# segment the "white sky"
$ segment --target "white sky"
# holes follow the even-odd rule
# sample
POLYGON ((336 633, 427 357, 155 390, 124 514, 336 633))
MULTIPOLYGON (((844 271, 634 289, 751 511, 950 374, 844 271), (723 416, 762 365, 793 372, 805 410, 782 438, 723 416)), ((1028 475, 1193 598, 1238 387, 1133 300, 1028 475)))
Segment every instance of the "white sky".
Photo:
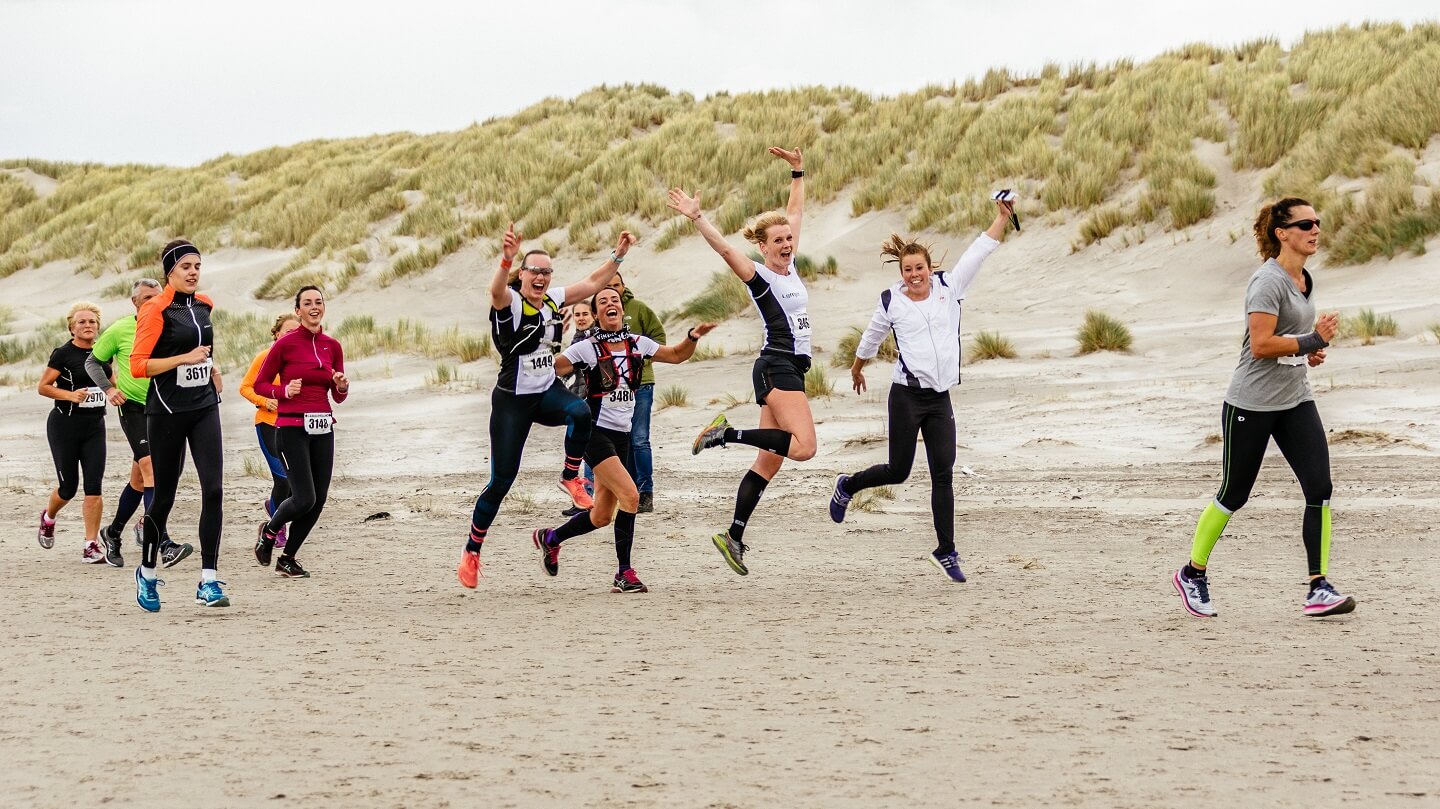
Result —
POLYGON ((1367 19, 1412 22, 1440 17, 1435 0, 1198 0, 1180 3, 1128 0, 1043 0, 981 3, 937 0, 710 2, 694 0, 526 0, 498 5, 485 2, 330 0, 0 0, 0 156, 189 165, 217 155, 318 138, 400 131, 430 132, 457 129, 487 117, 512 113, 550 94, 568 97, 601 83, 650 82, 697 94, 820 84, 891 94, 980 75, 992 65, 1033 72, 1046 62, 1141 60, 1190 41, 1229 45, 1271 34, 1288 46, 1304 32, 1367 19))

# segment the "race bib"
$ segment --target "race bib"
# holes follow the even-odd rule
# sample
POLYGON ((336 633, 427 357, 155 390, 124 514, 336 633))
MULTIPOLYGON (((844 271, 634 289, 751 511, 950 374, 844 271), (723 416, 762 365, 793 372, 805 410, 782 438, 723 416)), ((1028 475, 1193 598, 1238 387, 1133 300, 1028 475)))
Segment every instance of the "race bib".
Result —
POLYGON ((176 372, 177 384, 183 388, 195 388, 210 385, 213 362, 207 358, 204 362, 190 365, 181 365, 177 367, 176 372))
MULTIPOLYGON (((1299 355, 1283 356, 1276 359, 1277 363, 1284 366, 1303 366, 1307 365, 1307 356, 1303 354, 1299 355)), ((1299 339, 1305 335, 1295 334, 1287 334, 1282 336, 1294 339, 1299 339)))
POLYGON ((554 355, 547 349, 522 356, 519 361, 521 372, 530 377, 541 377, 554 376, 554 355))
POLYGON ((635 404, 634 392, 626 388, 619 388, 608 393, 603 403, 607 409, 618 412, 624 412, 633 411, 635 404))
POLYGON ((808 311, 802 311, 790 316, 790 323, 793 336, 798 337, 809 337, 811 333, 811 325, 808 311))
POLYGON ((314 435, 321 435, 330 434, 333 429, 333 414, 329 413, 306 413, 303 417, 305 430, 307 434, 314 435))
POLYGON ((83 388, 86 394, 85 399, 80 402, 78 406, 84 408, 97 408, 104 407, 107 402, 104 392, 98 387, 83 388))

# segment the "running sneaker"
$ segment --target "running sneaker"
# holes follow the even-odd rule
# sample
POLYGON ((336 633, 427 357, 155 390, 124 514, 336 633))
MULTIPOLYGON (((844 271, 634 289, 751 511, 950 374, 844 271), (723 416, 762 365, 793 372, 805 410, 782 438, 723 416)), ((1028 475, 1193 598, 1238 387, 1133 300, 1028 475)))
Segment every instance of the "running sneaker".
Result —
POLYGON ((141 566, 137 565, 135 575, 137 590, 137 603, 143 609, 150 612, 158 612, 162 606, 158 594, 158 586, 166 584, 163 580, 158 579, 150 580, 143 576, 141 566))
POLYGON ((143 522, 144 518, 142 517, 135 522, 133 529, 134 542, 137 548, 143 548, 143 522))
POLYGON ((89 564, 106 563, 106 553, 97 540, 87 540, 84 546, 82 557, 82 562, 89 564))
POLYGON ((648 593, 648 587, 641 582, 632 568, 628 568, 616 575, 612 583, 611 593, 648 593))
POLYGON ((715 417, 697 436, 692 444, 692 454, 698 455, 701 450, 716 447, 721 447, 725 446, 724 436, 725 432, 730 426, 724 412, 715 417))
POLYGON ((1172 574, 1172 583, 1176 592, 1180 595, 1184 609, 1193 616, 1202 618, 1214 617, 1218 614, 1211 601, 1208 589, 1208 577, 1203 575, 1192 578, 1185 576, 1183 567, 1172 574))
POLYGON ((849 504, 854 496, 844 493, 843 484, 851 478, 847 475, 841 474, 836 478, 829 506, 829 511, 832 521, 836 523, 843 523, 849 504))
POLYGON ((40 546, 44 549, 52 549, 55 537, 55 521, 48 519, 47 510, 42 509, 37 537, 40 546))
POLYGON ((748 548, 743 542, 733 539, 728 530, 712 536, 712 541, 730 567, 739 575, 748 575, 748 569, 743 561, 743 555, 748 548))
POLYGON ((587 509, 583 509, 573 505, 561 511, 561 516, 568 518, 578 515, 587 511, 587 509))
POLYGON ((560 550, 560 546, 551 544, 551 539, 555 530, 548 528, 537 528, 532 533, 532 540, 540 556, 540 562, 545 573, 550 576, 557 576, 559 568, 558 557, 560 550))
POLYGON ((932 553, 928 555, 929 561, 943 573, 951 582, 964 583, 966 578, 959 565, 960 560, 957 552, 952 552, 943 556, 932 553))
POLYGON ((277 576, 287 578, 308 578, 310 575, 298 562, 295 558, 283 554, 276 562, 274 570, 277 576))
POLYGON ((257 540, 254 546, 254 555, 258 564, 265 567, 270 566, 272 559, 272 552, 276 544, 276 538, 266 536, 266 529, 269 522, 261 522, 257 531, 257 540))
POLYGON ((112 531, 111 527, 107 526, 102 529, 101 538, 104 549, 106 563, 113 567, 123 568, 125 564, 122 553, 122 539, 119 533, 112 531))
POLYGON ((474 552, 464 551, 458 567, 457 573, 460 583, 465 587, 473 589, 477 586, 479 578, 483 577, 483 565, 478 551, 474 552))
POLYGON ((559 480, 558 485, 560 489, 568 494, 577 508, 588 510, 593 507, 593 500, 590 494, 586 492, 586 487, 587 480, 578 476, 574 478, 559 480))
POLYGON ((1302 611, 1305 616, 1318 617, 1350 613, 1355 609, 1356 603, 1353 597, 1344 596, 1337 592, 1331 584, 1323 577, 1316 581, 1304 603, 1302 611))
POLYGON ((283 525, 276 532, 274 543, 274 548, 277 550, 282 550, 285 548, 287 539, 287 527, 283 525))
POLYGON ((223 592, 221 585, 226 583, 221 581, 207 582, 202 581, 198 585, 194 603, 200 606, 211 607, 230 607, 230 600, 223 592))
POLYGON ((163 539, 160 550, 161 561, 164 567, 168 568, 172 567, 193 553, 193 546, 188 543, 176 543, 170 540, 168 536, 163 539))

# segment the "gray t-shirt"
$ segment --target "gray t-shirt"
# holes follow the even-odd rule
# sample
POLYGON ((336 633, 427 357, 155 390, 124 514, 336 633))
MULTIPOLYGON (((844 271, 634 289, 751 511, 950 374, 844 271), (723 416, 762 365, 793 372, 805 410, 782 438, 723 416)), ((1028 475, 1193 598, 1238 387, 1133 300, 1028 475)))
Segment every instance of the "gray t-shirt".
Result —
MULTIPOLYGON (((1289 275, 1274 259, 1270 259, 1252 275, 1246 292, 1245 306, 1247 327, 1237 366, 1225 398, 1227 402, 1238 408, 1255 411, 1275 411, 1289 409, 1314 398, 1307 374, 1307 362, 1304 356, 1257 359, 1251 352, 1248 316, 1252 313, 1264 313, 1277 316, 1275 335, 1297 337, 1313 332, 1316 314, 1313 302, 1295 286, 1289 275)), ((1302 270, 1308 291, 1313 294, 1314 284, 1308 271, 1302 270)))

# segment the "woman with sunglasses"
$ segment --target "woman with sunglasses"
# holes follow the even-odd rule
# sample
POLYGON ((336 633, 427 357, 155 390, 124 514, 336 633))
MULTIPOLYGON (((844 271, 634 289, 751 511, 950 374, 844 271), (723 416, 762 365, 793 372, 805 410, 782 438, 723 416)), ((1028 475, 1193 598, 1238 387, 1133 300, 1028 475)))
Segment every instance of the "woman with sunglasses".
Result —
POLYGON ((1189 615, 1212 618, 1218 613, 1210 597, 1207 569, 1211 553, 1232 515, 1247 502, 1272 437, 1299 480, 1305 502, 1301 534, 1308 561, 1309 589, 1301 614, 1314 617, 1349 613, 1355 608, 1355 599, 1339 594, 1327 579, 1331 540, 1331 481, 1327 440, 1306 371, 1324 362, 1329 341, 1335 337, 1338 319, 1334 312, 1316 316, 1313 278, 1304 265, 1319 249, 1320 221, 1313 207, 1301 198, 1286 198, 1261 209, 1253 227, 1263 265, 1250 277, 1245 300, 1247 326, 1238 362, 1222 407, 1223 465, 1219 492, 1203 511, 1195 530, 1189 563, 1172 574, 1172 583, 1189 615))
POLYGON ((555 376, 555 355, 563 330, 560 308, 592 297, 614 277, 635 239, 628 230, 621 233, 610 258, 583 280, 564 287, 550 287, 553 269, 549 252, 537 249, 524 253, 519 269, 512 269, 522 240, 512 224, 504 236, 501 261, 489 285, 492 339, 501 357, 500 370, 492 394, 490 424, 490 479, 475 503, 470 532, 456 574, 463 587, 475 588, 482 573, 480 552, 500 505, 518 475, 524 444, 533 425, 566 426, 565 465, 560 484, 578 508, 589 509, 593 504, 578 473, 591 429, 591 410, 555 376))

